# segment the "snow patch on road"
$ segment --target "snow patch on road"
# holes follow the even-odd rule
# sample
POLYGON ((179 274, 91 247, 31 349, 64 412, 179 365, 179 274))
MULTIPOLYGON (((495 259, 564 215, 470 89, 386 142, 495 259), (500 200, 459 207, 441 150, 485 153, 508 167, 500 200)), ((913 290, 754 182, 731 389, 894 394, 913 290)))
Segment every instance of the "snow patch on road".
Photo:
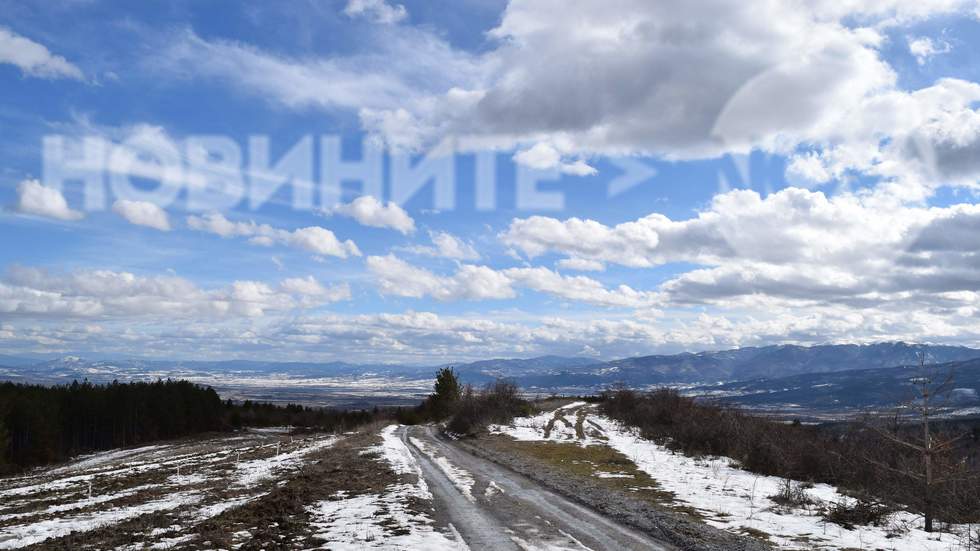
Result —
POLYGON ((421 480, 422 476, 421 469, 411 452, 399 436, 394 433, 398 430, 398 425, 390 425, 381 430, 382 442, 378 449, 378 451, 387 462, 394 472, 398 474, 409 474, 418 476, 421 480))
POLYGON ((494 481, 490 481, 486 488, 484 492, 485 497, 489 498, 498 493, 504 493, 504 490, 498 485, 494 481))
POLYGON ((475 502, 475 498, 472 494, 472 489, 475 483, 474 479, 469 472, 451 463, 446 457, 438 455, 433 449, 424 442, 414 437, 409 437, 412 444, 430 458, 443 472, 446 476, 469 501, 475 502))

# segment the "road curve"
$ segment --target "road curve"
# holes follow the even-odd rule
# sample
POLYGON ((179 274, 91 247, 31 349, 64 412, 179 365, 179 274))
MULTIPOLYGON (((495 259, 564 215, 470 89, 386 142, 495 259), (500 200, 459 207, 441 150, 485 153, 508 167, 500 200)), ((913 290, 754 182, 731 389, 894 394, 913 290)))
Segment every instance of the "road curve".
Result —
POLYGON ((506 468, 468 453, 441 436, 430 426, 399 427, 399 434, 417 460, 434 499, 435 515, 438 521, 451 523, 471 549, 505 549, 650 550, 669 550, 673 547, 605 517, 554 492, 529 479, 506 468))

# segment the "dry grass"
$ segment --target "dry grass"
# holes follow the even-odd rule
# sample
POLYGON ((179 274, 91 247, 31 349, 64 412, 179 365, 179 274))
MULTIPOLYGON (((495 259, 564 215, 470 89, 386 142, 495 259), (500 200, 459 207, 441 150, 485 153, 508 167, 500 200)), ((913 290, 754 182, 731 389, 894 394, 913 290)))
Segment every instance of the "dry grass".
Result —
POLYGON ((696 510, 677 501, 673 493, 662 489, 655 479, 637 468, 635 464, 624 455, 610 447, 603 445, 582 446, 570 443, 516 441, 507 437, 495 436, 486 438, 486 442, 511 452, 526 456, 570 477, 586 478, 608 489, 623 493, 651 504, 663 509, 681 513, 699 519, 703 518, 696 510), (603 478, 598 477, 599 473, 609 473, 622 476, 603 478))

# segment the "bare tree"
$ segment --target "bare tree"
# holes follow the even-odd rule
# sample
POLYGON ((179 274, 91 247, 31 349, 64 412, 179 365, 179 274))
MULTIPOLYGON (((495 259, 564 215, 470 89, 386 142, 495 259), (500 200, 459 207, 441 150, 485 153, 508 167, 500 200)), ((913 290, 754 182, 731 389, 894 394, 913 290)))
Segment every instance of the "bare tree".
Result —
POLYGON ((962 478, 951 462, 946 461, 956 442, 968 435, 964 434, 950 436, 938 433, 932 425, 938 411, 942 410, 943 402, 951 390, 954 380, 954 370, 950 368, 940 375, 936 369, 927 368, 925 355, 920 353, 918 375, 909 381, 914 389, 914 396, 904 404, 906 410, 912 412, 911 423, 920 425, 921 435, 915 437, 915 431, 903 430, 902 417, 896 413, 890 428, 874 423, 868 425, 887 441, 914 452, 921 460, 920 469, 908 468, 900 469, 873 459, 868 459, 877 466, 917 482, 921 489, 923 515, 925 523, 925 531, 932 532, 937 509, 936 494, 939 486, 962 478))

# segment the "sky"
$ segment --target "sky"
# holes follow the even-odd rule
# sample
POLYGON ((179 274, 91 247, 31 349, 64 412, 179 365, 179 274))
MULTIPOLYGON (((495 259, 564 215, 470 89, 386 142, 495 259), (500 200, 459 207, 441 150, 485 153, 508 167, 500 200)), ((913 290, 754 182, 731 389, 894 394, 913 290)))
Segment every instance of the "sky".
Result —
POLYGON ((898 340, 980 346, 980 3, 954 0, 737 1, 568 0, 327 0, 139 3, 90 0, 0 2, 0 355, 75 354, 93 358, 246 359, 434 364, 446 361, 553 354, 601 359, 774 344, 864 343, 898 340))

